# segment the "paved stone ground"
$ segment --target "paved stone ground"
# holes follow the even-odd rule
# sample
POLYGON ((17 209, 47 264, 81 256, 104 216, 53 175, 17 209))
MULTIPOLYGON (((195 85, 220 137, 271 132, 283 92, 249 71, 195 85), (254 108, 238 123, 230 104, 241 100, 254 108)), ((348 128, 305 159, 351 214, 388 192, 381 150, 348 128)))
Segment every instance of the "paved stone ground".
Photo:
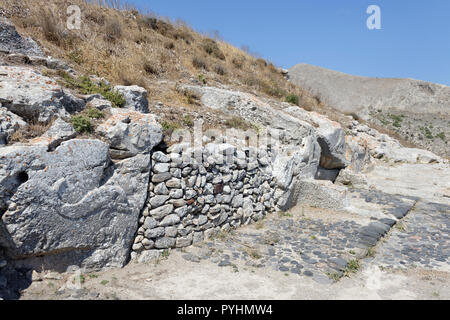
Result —
MULTIPOLYGON (((270 268, 277 271, 310 277, 321 283, 332 283, 325 274, 340 272, 347 266, 347 260, 352 256, 351 252, 355 254, 359 225, 353 221, 343 221, 327 222, 321 219, 316 220, 306 217, 293 217, 282 215, 278 217, 270 217, 252 227, 236 231, 229 235, 225 235, 223 239, 218 239, 204 243, 197 248, 200 259, 209 259, 220 267, 231 266, 237 268, 248 266, 259 268, 270 268)), ((187 254, 182 257, 188 260, 192 260, 192 254, 187 254)))
POLYGON ((403 269, 414 268, 420 268, 432 270, 450 271, 450 206, 435 203, 423 202, 419 202, 405 219, 398 223, 393 231, 387 239, 380 245, 373 263, 384 268, 399 268, 403 269))
POLYGON ((355 267, 356 260, 364 258, 383 236, 387 234, 397 221, 407 215, 416 202, 418 198, 392 195, 375 190, 351 190, 351 202, 355 208, 357 202, 357 216, 344 212, 328 212, 333 218, 331 222, 324 210, 309 208, 305 214, 305 208, 299 207, 289 213, 281 213, 277 216, 270 216, 253 227, 235 231, 230 235, 222 235, 222 239, 207 242, 198 246, 199 252, 197 256, 191 253, 182 256, 189 261, 204 259, 209 259, 221 267, 242 265, 260 268, 270 268, 281 272, 307 276, 320 283, 330 283, 346 274, 349 268, 355 267), (372 206, 376 206, 377 210, 373 210, 372 206))

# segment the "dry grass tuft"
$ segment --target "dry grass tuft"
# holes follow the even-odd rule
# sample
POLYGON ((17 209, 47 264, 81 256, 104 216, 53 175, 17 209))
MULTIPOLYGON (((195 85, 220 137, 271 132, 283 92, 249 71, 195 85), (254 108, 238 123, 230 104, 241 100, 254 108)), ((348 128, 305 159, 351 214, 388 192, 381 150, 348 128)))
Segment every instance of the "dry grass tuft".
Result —
POLYGON ((35 122, 31 122, 25 126, 20 128, 11 135, 8 139, 8 143, 11 144, 17 142, 23 142, 21 143, 27 142, 32 139, 38 137, 42 136, 50 127, 51 123, 46 124, 35 122))

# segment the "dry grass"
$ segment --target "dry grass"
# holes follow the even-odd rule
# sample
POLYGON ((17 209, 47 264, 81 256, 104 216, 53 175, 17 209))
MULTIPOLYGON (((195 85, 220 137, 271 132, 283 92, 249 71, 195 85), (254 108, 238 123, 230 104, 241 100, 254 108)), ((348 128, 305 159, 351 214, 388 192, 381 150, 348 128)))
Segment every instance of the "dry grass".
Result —
POLYGON ((22 127, 13 133, 8 139, 8 143, 20 142, 22 143, 27 142, 32 139, 38 137, 42 136, 50 127, 52 123, 45 124, 36 122, 32 122, 23 127, 22 127))
POLYGON ((140 13, 131 7, 117 1, 107 0, 109 6, 102 6, 83 0, 71 0, 70 4, 76 4, 81 8, 82 16, 81 30, 68 30, 65 26, 67 16, 66 11, 68 4, 65 0, 0 0, 0 7, 11 13, 10 18, 20 31, 31 36, 41 44, 50 55, 72 62, 75 69, 84 74, 94 74, 107 79, 115 84, 135 84, 148 88, 150 97, 168 104, 166 94, 160 95, 151 92, 154 88, 156 80, 182 81, 186 82, 198 76, 199 72, 203 73, 209 84, 221 83, 239 89, 284 100, 289 93, 299 96, 300 105, 310 110, 317 108, 318 102, 301 88, 288 82, 277 68, 271 63, 241 50, 225 42, 209 38, 194 31, 184 23, 174 23, 149 14, 140 13))

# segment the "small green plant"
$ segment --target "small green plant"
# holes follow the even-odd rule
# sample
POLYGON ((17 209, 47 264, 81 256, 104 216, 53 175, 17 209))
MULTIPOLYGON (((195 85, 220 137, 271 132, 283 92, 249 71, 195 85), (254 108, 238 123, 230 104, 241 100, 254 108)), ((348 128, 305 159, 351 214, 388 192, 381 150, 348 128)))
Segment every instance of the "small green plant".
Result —
POLYGON ((87 109, 86 108, 86 112, 85 110, 87 116, 92 119, 99 119, 104 118, 104 113, 96 108, 91 107, 87 109))
POLYGON ((375 249, 372 247, 370 247, 367 252, 366 255, 366 257, 373 257, 375 254, 375 249))
POLYGON ((126 103, 125 99, 121 93, 112 89, 111 87, 103 82, 96 84, 91 81, 89 77, 85 76, 82 76, 76 79, 71 76, 66 72, 63 72, 60 74, 63 79, 63 84, 70 88, 77 89, 83 94, 100 94, 106 99, 110 101, 114 107, 122 108, 126 103))
POLYGON ((345 276, 349 276, 350 274, 355 273, 360 269, 360 263, 358 260, 354 259, 355 260, 350 260, 347 264, 345 271, 344 269, 344 274, 345 276))
POLYGON ((400 222, 396 224, 395 227, 395 228, 401 232, 405 232, 406 230, 406 229, 403 223, 401 222, 400 222))
POLYGON ((80 284, 84 284, 86 279, 84 275, 80 275, 78 276, 74 278, 73 277, 72 283, 79 282, 80 284))
POLYGON ((206 77, 202 74, 200 74, 196 77, 198 77, 198 79, 201 83, 206 85, 207 83, 206 77))
POLYGON ((101 283, 101 285, 106 285, 110 282, 107 280, 103 280, 99 283, 101 283))
POLYGON ((176 123, 168 121, 163 121, 161 124, 162 127, 164 131, 168 132, 172 132, 178 128, 178 125, 176 123))
POLYGON ((257 260, 262 258, 261 254, 255 249, 250 249, 248 253, 249 253, 250 257, 252 257, 252 258, 257 260))
POLYGON ((277 214, 279 214, 279 217, 293 217, 293 214, 291 213, 286 212, 282 211, 281 211, 277 214))
POLYGON ((262 130, 260 126, 258 124, 252 123, 250 125, 250 129, 254 131, 255 131, 258 136, 260 135, 262 130))
POLYGON ((401 124, 403 120, 404 116, 405 115, 396 115, 390 114, 389 116, 393 121, 393 126, 399 128, 401 127, 401 124))
POLYGON ((165 249, 162 253, 162 257, 166 259, 169 257, 170 253, 171 252, 167 249, 165 249))
POLYGON ((431 131, 428 127, 424 126, 420 127, 419 128, 425 136, 428 139, 433 140, 434 138, 434 137, 431 131))
POLYGON ((189 115, 184 115, 182 120, 184 124, 185 125, 189 127, 191 127, 195 124, 194 123, 191 116, 189 115))
POLYGON ((445 141, 445 134, 446 133, 442 132, 438 134, 437 133, 436 137, 441 139, 441 140, 445 141))
POLYGON ((293 94, 290 94, 286 96, 286 102, 296 105, 299 105, 299 97, 297 95, 293 94))
POLYGON ((91 133, 92 131, 92 125, 90 120, 87 116, 81 115, 74 115, 76 116, 72 116, 70 121, 76 132, 81 133, 91 133))
POLYGON ((89 277, 90 279, 94 279, 98 278, 98 275, 94 274, 90 274, 89 277))
POLYGON ((349 252, 351 255, 355 255, 356 254, 354 250, 350 250, 349 252))
POLYGON ((311 240, 315 240, 318 238, 314 235, 311 235, 310 238, 311 240))
POLYGON ((335 281, 336 282, 340 280, 340 276, 339 273, 335 272, 333 273, 329 273, 329 272, 325 274, 330 278, 330 279, 335 281))

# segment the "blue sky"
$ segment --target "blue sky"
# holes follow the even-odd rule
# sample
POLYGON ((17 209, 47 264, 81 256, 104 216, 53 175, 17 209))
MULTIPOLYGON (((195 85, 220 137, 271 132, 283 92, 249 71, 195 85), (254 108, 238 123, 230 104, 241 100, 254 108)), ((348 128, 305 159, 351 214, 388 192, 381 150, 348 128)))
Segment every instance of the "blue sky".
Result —
POLYGON ((316 65, 356 75, 379 77, 412 78, 450 85, 450 1, 446 0, 278 0, 267 1, 260 0, 128 0, 141 9, 148 9, 161 16, 184 20, 197 31, 206 32, 218 31, 223 39, 239 47, 245 45, 265 58, 282 67, 288 68, 300 62, 316 65), (381 30, 367 30, 366 21, 369 16, 366 12, 367 7, 373 4, 381 8, 381 30))

